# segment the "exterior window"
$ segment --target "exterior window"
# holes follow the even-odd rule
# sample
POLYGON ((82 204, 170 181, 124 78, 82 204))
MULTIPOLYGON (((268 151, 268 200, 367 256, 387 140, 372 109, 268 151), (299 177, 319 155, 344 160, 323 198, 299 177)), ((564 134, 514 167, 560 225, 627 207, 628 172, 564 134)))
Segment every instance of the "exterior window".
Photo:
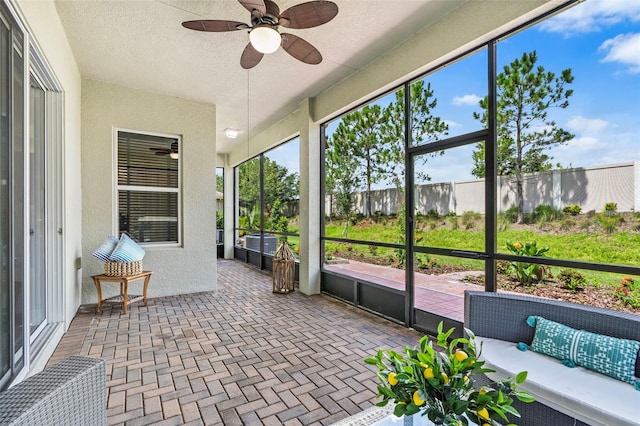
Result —
POLYGON ((180 193, 179 150, 181 141, 179 136, 134 133, 120 130, 117 133, 117 224, 118 234, 124 232, 142 244, 180 244, 180 193))

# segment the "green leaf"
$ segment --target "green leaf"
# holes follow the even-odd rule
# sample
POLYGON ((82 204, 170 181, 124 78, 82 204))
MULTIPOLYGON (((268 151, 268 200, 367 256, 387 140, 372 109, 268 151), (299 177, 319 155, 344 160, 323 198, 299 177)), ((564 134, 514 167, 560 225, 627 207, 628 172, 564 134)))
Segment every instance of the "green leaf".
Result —
POLYGON ((378 363, 378 359, 373 357, 368 357, 370 358, 366 358, 364 361, 366 364, 375 365, 379 364, 378 363))
POLYGON ((535 399, 528 393, 523 391, 519 391, 514 394, 518 400, 527 403, 535 402, 535 399))
POLYGON ((492 406, 491 409, 494 412, 500 416, 503 420, 508 421, 508 419, 504 413, 500 408, 496 406, 492 406))
POLYGON ((397 404, 394 409, 394 415, 398 417, 400 417, 404 415, 406 411, 406 405, 402 404, 397 404))
POLYGON ((521 384, 524 383, 527 377, 528 373, 527 371, 523 371, 519 373, 518 373, 515 379, 517 384, 521 384))
POLYGON ((455 414, 460 415, 464 413, 467 409, 469 405, 468 401, 460 400, 455 400, 452 405, 453 410, 455 414))
POLYGON ((480 395, 480 393, 476 399, 476 403, 477 401, 478 405, 484 405, 492 401, 492 399, 489 393, 488 394, 480 395))
POLYGON ((517 417, 520 417, 520 415, 518 411, 513 407, 509 405, 505 405, 501 407, 504 411, 505 412, 513 415, 517 417))

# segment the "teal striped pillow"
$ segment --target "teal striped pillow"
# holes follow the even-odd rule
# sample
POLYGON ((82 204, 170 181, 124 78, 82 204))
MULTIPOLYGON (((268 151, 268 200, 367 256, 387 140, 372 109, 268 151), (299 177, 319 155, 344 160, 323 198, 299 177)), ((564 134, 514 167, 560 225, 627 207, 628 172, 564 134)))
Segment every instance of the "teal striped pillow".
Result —
POLYGON ((123 233, 117 245, 111 254, 109 260, 113 261, 128 262, 132 262, 142 260, 146 252, 134 241, 130 237, 123 233))
POLYGON ((640 391, 640 381, 635 376, 635 365, 640 349, 640 342, 597 334, 582 330, 577 330, 556 322, 537 316, 530 316, 527 320, 528 324, 536 329, 530 349, 553 357, 562 360, 563 364, 572 367, 579 365, 628 383, 634 384, 636 389, 640 391))
POLYGON ((118 243, 118 239, 112 235, 109 235, 103 243, 97 250, 92 253, 93 256, 105 262, 109 260, 109 258, 116 247, 118 243))

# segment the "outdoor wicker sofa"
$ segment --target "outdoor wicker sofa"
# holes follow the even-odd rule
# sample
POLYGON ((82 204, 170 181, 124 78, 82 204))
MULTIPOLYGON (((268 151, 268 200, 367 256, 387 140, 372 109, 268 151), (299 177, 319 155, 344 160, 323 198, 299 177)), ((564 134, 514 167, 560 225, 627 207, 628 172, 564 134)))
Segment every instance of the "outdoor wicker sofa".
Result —
MULTIPOLYGON (((640 341, 640 315, 597 308, 583 305, 509 293, 498 293, 465 291, 465 324, 477 337, 478 344, 482 343, 482 359, 486 361, 486 366, 497 371, 489 376, 492 380, 515 376, 519 371, 528 371, 528 379, 520 388, 531 393, 537 402, 528 404, 517 401, 514 405, 522 415, 521 419, 511 418, 514 422, 522 426, 531 425, 640 425, 640 391, 635 390, 632 384, 626 383, 581 367, 569 368, 556 359, 531 351, 522 352, 515 346, 519 342, 530 344, 534 335, 534 329, 525 323, 529 316, 536 315, 577 329, 624 339, 640 341)), ((635 376, 640 378, 640 360, 636 359, 635 376)))
POLYGON ((106 425, 106 385, 105 362, 100 359, 78 356, 72 356, 38 373, 0 394, 0 425, 69 426, 99 426, 106 425))

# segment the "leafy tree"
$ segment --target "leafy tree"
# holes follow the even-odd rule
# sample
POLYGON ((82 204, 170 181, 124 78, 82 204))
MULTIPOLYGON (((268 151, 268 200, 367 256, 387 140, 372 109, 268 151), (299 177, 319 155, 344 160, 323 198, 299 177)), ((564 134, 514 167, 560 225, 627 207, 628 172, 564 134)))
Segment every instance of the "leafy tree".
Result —
POLYGON ((224 193, 224 177, 221 175, 216 175, 216 190, 219 192, 224 193))
MULTIPOLYGON (((364 190, 366 199, 366 216, 372 216, 371 189, 372 185, 384 181, 390 181, 400 188, 404 182, 404 108, 404 89, 395 93, 395 101, 384 108, 377 104, 371 104, 344 116, 332 136, 328 141, 327 156, 327 191, 337 190, 333 194, 342 194, 342 202, 352 201, 353 195, 346 197, 347 192, 352 194, 357 190, 364 190), (351 173, 350 179, 343 175, 340 179, 331 174, 351 173), (341 189, 334 185, 343 185, 341 189)), ((429 85, 425 88, 423 80, 411 85, 411 124, 412 140, 414 144, 419 144, 437 139, 448 130, 448 126, 438 117, 432 116, 430 112, 438 104, 429 85)))
MULTIPOLYGON (((411 146, 418 146, 436 141, 448 134, 448 125, 440 117, 432 115, 431 111, 437 107, 437 100, 434 96, 434 92, 429 82, 425 88, 425 80, 419 80, 410 86, 410 98, 411 108, 410 112, 411 146)), ((401 148, 395 151, 400 156, 396 159, 401 167, 394 167, 395 172, 391 178, 398 188, 404 183, 404 169, 403 165, 404 157, 404 116, 405 102, 404 89, 397 91, 395 102, 389 105, 391 120, 387 123, 391 138, 397 140, 397 145, 401 148)), ((429 157, 443 154, 443 150, 439 152, 420 156, 422 164, 426 163, 429 157)), ((416 179, 428 181, 431 177, 420 171, 416 170, 416 179)))
MULTIPOLYGON (((329 141, 329 148, 327 152, 327 158, 332 164, 327 168, 337 172, 337 168, 345 169, 353 175, 349 183, 366 190, 366 215, 371 217, 371 186, 386 178, 391 170, 397 156, 396 148, 390 144, 384 131, 386 124, 389 120, 389 110, 373 103, 344 116, 329 141), (347 169, 345 162, 350 163, 351 169, 347 169)), ((345 194, 344 186, 338 193, 345 194)), ((344 185, 347 182, 343 179, 339 181, 344 185)))
POLYGON ((351 157, 343 158, 339 158, 339 153, 335 150, 329 150, 326 152, 325 189, 326 193, 330 194, 331 200, 330 212, 333 212, 333 203, 335 200, 335 209, 339 217, 345 218, 345 227, 342 234, 343 238, 348 238, 349 223, 350 225, 349 217, 354 205, 355 197, 355 193, 358 188, 358 184, 357 175, 352 172, 358 167, 357 160, 351 157))
MULTIPOLYGON (((280 207, 291 201, 297 199, 299 192, 299 177, 297 173, 290 173, 287 168, 278 164, 265 156, 264 161, 264 202, 266 211, 270 211, 277 200, 280 207)), ((260 163, 259 156, 240 165, 239 172, 239 190, 240 206, 248 210, 260 206, 260 163)))
MULTIPOLYGON (((536 66, 538 59, 536 51, 529 53, 524 52, 520 59, 516 59, 504 68, 503 72, 497 76, 497 133, 498 141, 497 152, 498 174, 503 175, 515 176, 518 214, 518 223, 522 223, 524 217, 523 174, 547 170, 552 167, 551 158, 544 151, 552 146, 564 144, 575 136, 559 127, 549 115, 550 110, 557 108, 563 109, 568 107, 573 90, 565 88, 575 80, 570 69, 563 70, 559 75, 545 70, 544 66, 536 66)), ((473 154, 474 167, 472 173, 477 177, 484 177, 486 173, 484 163, 485 157, 484 144, 478 144, 473 154)), ((488 118, 488 98, 486 97, 479 102, 483 113, 474 113, 474 117, 486 125, 488 118)))

